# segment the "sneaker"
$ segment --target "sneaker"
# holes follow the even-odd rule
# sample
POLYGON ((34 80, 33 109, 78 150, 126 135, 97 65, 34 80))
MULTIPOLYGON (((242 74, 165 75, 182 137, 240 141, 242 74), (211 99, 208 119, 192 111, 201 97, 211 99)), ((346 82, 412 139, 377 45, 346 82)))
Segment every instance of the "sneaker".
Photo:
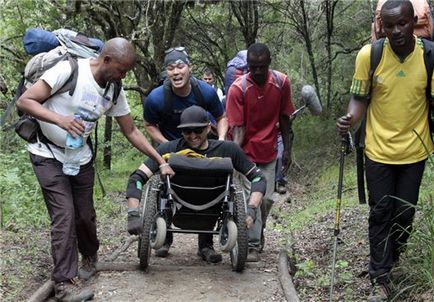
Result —
POLYGON ((161 248, 155 251, 155 256, 164 258, 167 257, 169 252, 170 246, 169 244, 164 244, 161 248))
POLYGON ((255 248, 249 248, 247 257, 246 262, 258 262, 259 260, 259 253, 257 249, 255 248))
POLYGON ((391 290, 388 284, 386 283, 377 283, 372 286, 371 294, 368 298, 368 302, 383 302, 388 301, 391 295, 391 290))
POLYGON ((91 256, 82 256, 81 265, 81 266, 78 271, 78 277, 81 279, 86 280, 90 279, 90 277, 96 273, 96 264, 98 261, 98 257, 96 253, 95 255, 91 256))
POLYGON ((142 232, 143 228, 142 219, 141 219, 139 211, 138 210, 136 211, 132 211, 128 212, 128 220, 127 229, 129 234, 132 235, 138 235, 142 232))
POLYGON ((56 283, 54 287, 56 300, 62 302, 78 302, 85 301, 93 299, 94 295, 93 289, 89 288, 81 288, 77 281, 73 280, 68 281, 56 283))
POLYGON ((208 262, 211 263, 218 263, 222 261, 222 255, 215 252, 215 249, 206 247, 201 249, 198 252, 198 256, 200 256, 203 260, 208 262))
POLYGON ((276 192, 280 194, 286 194, 287 190, 285 186, 286 185, 278 184, 276 186, 276 192))

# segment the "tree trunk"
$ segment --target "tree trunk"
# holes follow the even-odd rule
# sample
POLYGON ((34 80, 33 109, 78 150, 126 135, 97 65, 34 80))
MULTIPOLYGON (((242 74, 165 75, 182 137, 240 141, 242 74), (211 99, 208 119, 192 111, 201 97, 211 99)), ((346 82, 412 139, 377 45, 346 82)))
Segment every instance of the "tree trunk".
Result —
POLYGON ((323 4, 326 18, 326 22, 327 26, 326 29, 327 33, 326 37, 327 67, 327 79, 326 81, 327 85, 326 89, 327 93, 326 102, 326 112, 329 112, 331 103, 332 87, 333 64, 331 42, 332 44, 332 38, 334 30, 334 14, 336 5, 338 1, 336 0, 324 0, 323 4))
POLYGON ((232 1, 230 2, 232 10, 241 27, 241 30, 243 34, 247 48, 252 44, 256 42, 257 34, 259 25, 258 21, 259 17, 258 12, 258 8, 259 2, 255 0, 250 0, 246 1, 232 1))
POLYGON ((104 139, 104 140, 103 163, 105 168, 110 169, 111 169, 111 147, 112 127, 112 117, 108 116, 106 116, 105 124, 104 139))

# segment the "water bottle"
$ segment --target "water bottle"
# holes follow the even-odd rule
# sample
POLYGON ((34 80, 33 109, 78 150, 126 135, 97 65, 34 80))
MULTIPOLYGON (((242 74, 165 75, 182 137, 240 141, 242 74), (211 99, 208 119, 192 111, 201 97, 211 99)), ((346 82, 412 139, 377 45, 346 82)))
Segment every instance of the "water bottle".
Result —
POLYGON ((83 136, 83 140, 85 143, 95 125, 95 122, 98 120, 99 116, 98 111, 97 111, 93 108, 78 107, 77 113, 80 117, 81 121, 82 121, 85 128, 84 131, 83 136))
MULTIPOLYGON (((74 176, 78 174, 80 169, 80 163, 81 155, 83 148, 83 137, 81 136, 73 137, 68 131, 66 139, 65 151, 64 155, 65 155, 62 172, 66 175, 74 176)), ((80 116, 76 114, 76 118, 80 119, 80 116)))

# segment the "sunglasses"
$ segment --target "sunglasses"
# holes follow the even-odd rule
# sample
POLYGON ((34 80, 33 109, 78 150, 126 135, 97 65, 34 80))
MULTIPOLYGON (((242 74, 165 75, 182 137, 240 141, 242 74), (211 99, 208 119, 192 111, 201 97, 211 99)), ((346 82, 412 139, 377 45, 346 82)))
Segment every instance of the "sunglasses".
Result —
POLYGON ((186 128, 182 129, 182 133, 188 135, 190 135, 193 131, 196 134, 202 134, 203 132, 206 128, 207 127, 201 127, 197 128, 186 128))
POLYGON ((185 47, 173 47, 175 48, 170 48, 166 50, 165 49, 165 54, 168 54, 174 51, 178 51, 186 53, 185 51, 185 47))

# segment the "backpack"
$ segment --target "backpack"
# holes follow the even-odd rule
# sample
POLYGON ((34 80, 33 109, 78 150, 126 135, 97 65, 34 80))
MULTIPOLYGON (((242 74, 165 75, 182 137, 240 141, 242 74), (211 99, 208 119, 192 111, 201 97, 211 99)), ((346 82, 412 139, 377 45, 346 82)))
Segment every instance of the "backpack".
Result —
MULTIPOLYGON (((421 37, 432 40, 433 38, 433 18, 428 1, 424 0, 410 0, 413 6, 414 12, 418 19, 414 29, 414 34, 419 37, 421 37)), ((388 0, 379 0, 375 11, 374 20, 372 24, 371 37, 372 35, 372 41, 385 37, 382 26, 380 14, 382 5, 388 0)))
MULTIPOLYGON (((38 28, 32 28, 25 33, 23 40, 24 48, 27 53, 36 55, 30 59, 26 66, 21 79, 9 107, 12 108, 20 96, 30 87, 39 80, 43 73, 60 62, 67 60, 71 67, 71 75, 61 88, 52 95, 68 92, 71 97, 74 93, 77 82, 78 74, 78 58, 84 58, 97 57, 101 48, 99 43, 95 43, 95 38, 91 41, 84 35, 80 33, 71 38, 72 30, 66 35, 61 30, 55 34, 46 31, 38 28), (57 39, 59 46, 53 41, 53 35, 57 39), (50 50, 49 47, 56 47, 50 50)), ((20 137, 30 143, 35 143, 39 140, 47 145, 49 144, 56 145, 48 140, 42 132, 36 119, 18 110, 17 109, 20 119, 11 126, 20 137)), ((115 104, 122 87, 120 82, 114 83, 114 90, 112 99, 115 104)), ((2 116, 2 127, 4 122, 6 118, 2 116)), ((111 85, 107 85, 106 94, 111 85)), ((7 110, 5 114, 11 113, 11 110, 7 110)), ((63 147, 55 145, 60 148, 64 148, 63 147)))
MULTIPOLYGON (((364 157, 363 150, 365 145, 366 115, 355 133, 356 156, 357 166, 357 177, 359 201, 361 203, 366 203, 364 180, 364 157)), ((427 76, 426 99, 429 104, 428 119, 431 133, 434 134, 434 121, 433 117, 434 111, 434 102, 431 96, 431 79, 433 74, 434 64, 434 42, 426 39, 422 38, 423 47, 424 55, 423 53, 425 68, 426 68, 427 76)), ((372 43, 370 55, 370 66, 369 75, 371 86, 370 90, 372 91, 372 79, 376 69, 381 61, 385 38, 382 38, 372 43)), ((371 96, 371 91, 369 94, 369 99, 371 96)))
POLYGON ((236 56, 227 63, 227 68, 225 72, 224 85, 225 94, 227 95, 229 88, 234 81, 239 77, 245 74, 250 70, 248 70, 247 59, 247 50, 242 50, 238 52, 236 56))

